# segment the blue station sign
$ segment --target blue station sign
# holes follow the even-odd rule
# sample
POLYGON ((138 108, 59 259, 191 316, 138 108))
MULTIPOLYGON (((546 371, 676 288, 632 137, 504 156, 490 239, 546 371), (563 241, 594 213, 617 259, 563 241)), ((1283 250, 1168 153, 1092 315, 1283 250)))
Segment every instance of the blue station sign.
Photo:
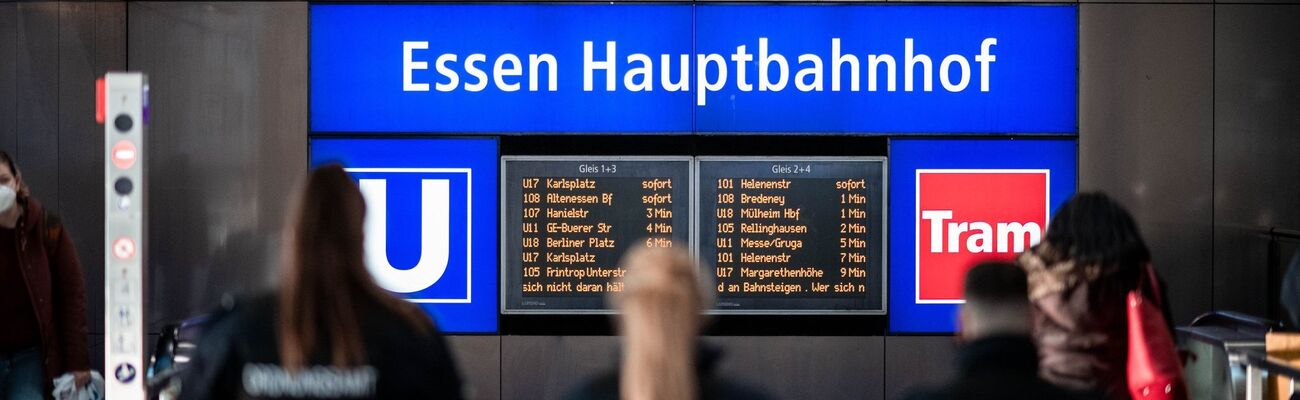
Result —
POLYGON ((366 266, 378 285, 421 307, 432 316, 441 331, 451 333, 492 333, 497 331, 497 174, 497 141, 491 138, 438 139, 370 138, 317 138, 311 140, 311 163, 313 167, 334 163, 340 164, 356 181, 366 203, 365 240, 366 266))
POLYGON ((956 329, 958 307, 963 303, 964 280, 968 269, 982 262, 1009 261, 1043 240, 1052 214, 1077 190, 1077 140, 1066 138, 1005 139, 1001 138, 892 138, 890 142, 889 245, 889 329, 891 333, 950 333, 956 329))
POLYGON ((311 5, 311 128, 313 132, 522 134, 533 133, 679 133, 1020 134, 1074 135, 1077 131, 1077 7, 1066 5, 707 5, 675 4, 498 4, 354 5, 311 5))

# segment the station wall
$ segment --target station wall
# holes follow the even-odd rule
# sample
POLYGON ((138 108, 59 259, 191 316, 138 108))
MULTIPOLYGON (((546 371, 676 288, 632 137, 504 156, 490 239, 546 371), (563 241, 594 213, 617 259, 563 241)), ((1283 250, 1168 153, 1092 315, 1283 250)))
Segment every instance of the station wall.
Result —
MULTIPOLYGON (((303 2, 232 3, 222 2, 0 2, 0 148, 16 156, 34 193, 66 219, 87 275, 93 357, 102 357, 102 128, 93 122, 93 79, 107 70, 132 69, 150 74, 149 158, 151 329, 210 309, 223 296, 273 286, 280 231, 291 190, 306 169, 308 6, 303 2)), ((1300 170, 1292 162, 1300 151, 1300 75, 1300 53, 1295 52, 1300 6, 1293 2, 1119 2, 1079 3, 1079 143, 1080 190, 1106 190, 1134 210, 1169 288, 1177 324, 1208 310, 1235 310, 1257 315, 1268 314, 1269 227, 1300 229, 1300 170)), ((950 375, 954 341, 948 336, 717 336, 704 339, 727 352, 721 371, 786 398, 893 398, 913 385, 937 382, 950 375)), ((557 398, 582 379, 613 365, 617 340, 609 336, 458 336, 450 339, 476 399, 557 398)))

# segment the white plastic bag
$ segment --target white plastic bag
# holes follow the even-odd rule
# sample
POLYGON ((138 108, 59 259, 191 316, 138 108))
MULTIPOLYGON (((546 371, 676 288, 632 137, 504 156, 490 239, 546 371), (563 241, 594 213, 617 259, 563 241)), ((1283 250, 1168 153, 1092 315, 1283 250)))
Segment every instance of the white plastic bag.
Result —
POLYGON ((104 400, 104 383, 102 375, 99 372, 91 371, 91 378, 89 383, 80 389, 76 388, 75 379, 71 373, 66 373, 53 380, 54 389, 53 394, 55 400, 104 400))

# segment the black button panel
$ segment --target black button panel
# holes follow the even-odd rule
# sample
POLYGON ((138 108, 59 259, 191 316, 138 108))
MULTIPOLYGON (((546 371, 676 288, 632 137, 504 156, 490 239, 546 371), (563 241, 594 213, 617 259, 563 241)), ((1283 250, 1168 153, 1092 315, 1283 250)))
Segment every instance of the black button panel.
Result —
POLYGON ((124 134, 128 132, 133 126, 133 119, 129 115, 125 114, 119 114, 114 121, 114 125, 119 132, 124 134))
POLYGON ((117 193, 121 195, 126 195, 132 192, 133 188, 133 182, 129 178, 123 177, 117 179, 114 184, 114 188, 117 193))

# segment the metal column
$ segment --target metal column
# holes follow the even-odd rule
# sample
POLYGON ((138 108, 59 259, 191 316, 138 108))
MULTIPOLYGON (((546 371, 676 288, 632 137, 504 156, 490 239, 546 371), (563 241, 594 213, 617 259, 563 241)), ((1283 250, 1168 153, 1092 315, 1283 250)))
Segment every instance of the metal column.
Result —
POLYGON ((146 388, 143 375, 145 356, 145 311, 143 303, 146 235, 144 222, 146 217, 144 151, 144 128, 147 103, 147 84, 145 76, 138 72, 109 72, 97 86, 97 116, 105 126, 105 250, 105 327, 106 399, 145 400, 146 388))

